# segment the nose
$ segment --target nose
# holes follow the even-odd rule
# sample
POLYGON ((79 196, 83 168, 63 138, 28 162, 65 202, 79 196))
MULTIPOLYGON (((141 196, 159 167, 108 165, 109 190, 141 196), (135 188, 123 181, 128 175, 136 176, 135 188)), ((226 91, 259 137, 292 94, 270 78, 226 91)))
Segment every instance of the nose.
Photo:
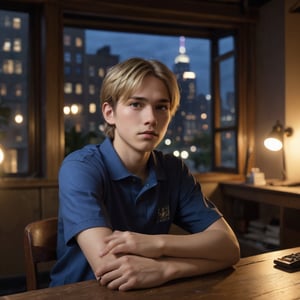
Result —
POLYGON ((157 120, 155 112, 155 109, 151 106, 149 104, 145 110, 145 123, 146 125, 150 125, 154 127, 155 126, 157 125, 157 120))

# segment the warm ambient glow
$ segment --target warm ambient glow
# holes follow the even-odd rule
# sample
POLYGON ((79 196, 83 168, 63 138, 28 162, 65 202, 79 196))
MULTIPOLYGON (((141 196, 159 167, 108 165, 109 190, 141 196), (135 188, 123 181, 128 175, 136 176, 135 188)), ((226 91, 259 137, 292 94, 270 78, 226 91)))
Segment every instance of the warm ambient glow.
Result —
POLYGON ((270 138, 265 139, 264 142, 264 146, 269 150, 274 151, 278 151, 282 149, 282 142, 278 139, 270 137, 270 138))
POLYGON ((2 147, 0 144, 0 164, 2 164, 4 160, 4 152, 2 147))
POLYGON ((14 118, 15 122, 15 123, 20 124, 22 124, 24 119, 22 114, 18 113, 17 113, 14 118))
POLYGON ((278 151, 282 149, 283 147, 283 143, 284 135, 289 136, 291 136, 293 132, 292 128, 289 127, 285 129, 284 128, 283 126, 278 120, 274 126, 273 126, 272 130, 269 135, 264 141, 264 146, 269 150, 274 151, 278 151))
POLYGON ((288 137, 292 135, 293 131, 292 127, 284 128, 282 124, 277 120, 276 124, 273 126, 272 130, 268 136, 264 141, 264 146, 269 150, 273 151, 277 151, 281 150, 282 156, 282 177, 283 175, 282 181, 275 183, 278 185, 287 185, 286 178, 287 180, 286 167, 285 151, 284 146, 284 137, 286 136, 288 137))

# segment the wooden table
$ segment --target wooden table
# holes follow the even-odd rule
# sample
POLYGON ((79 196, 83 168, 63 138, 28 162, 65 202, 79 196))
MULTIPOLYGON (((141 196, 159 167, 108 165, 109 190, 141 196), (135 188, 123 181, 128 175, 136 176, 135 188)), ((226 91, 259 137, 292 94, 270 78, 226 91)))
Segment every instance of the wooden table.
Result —
POLYGON ((87 299, 92 300, 96 299, 115 300, 147 300, 151 299, 164 300, 186 299, 190 300, 197 299, 209 299, 220 300, 225 299, 236 300, 254 299, 265 300, 279 300, 300 299, 300 272, 289 273, 273 268, 273 259, 294 252, 300 252, 300 247, 289 249, 257 255, 241 259, 239 263, 234 268, 207 275, 176 281, 157 288, 126 292, 112 291, 98 285, 97 281, 89 281, 52 288, 43 289, 34 291, 0 297, 0 300, 30 300, 35 299, 42 300, 47 299, 80 300, 87 299))

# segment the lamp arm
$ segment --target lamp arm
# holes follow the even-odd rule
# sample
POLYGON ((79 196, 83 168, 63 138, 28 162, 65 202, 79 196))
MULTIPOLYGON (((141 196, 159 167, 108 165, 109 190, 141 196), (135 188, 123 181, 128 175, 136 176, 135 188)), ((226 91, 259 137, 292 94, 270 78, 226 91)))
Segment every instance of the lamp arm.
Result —
POLYGON ((286 169, 286 161, 285 154, 285 150, 284 143, 281 152, 282 150, 282 176, 284 181, 287 180, 286 169))

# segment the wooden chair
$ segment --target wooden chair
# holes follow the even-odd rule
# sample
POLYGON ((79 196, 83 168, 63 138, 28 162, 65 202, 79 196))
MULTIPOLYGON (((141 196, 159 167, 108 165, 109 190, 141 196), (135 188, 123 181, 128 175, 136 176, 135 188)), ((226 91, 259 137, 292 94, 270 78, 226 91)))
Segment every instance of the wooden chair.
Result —
POLYGON ((25 262, 26 282, 27 290, 34 290, 39 288, 38 279, 38 264, 52 261, 56 260, 57 231, 57 217, 52 217, 54 218, 50 218, 37 221, 31 223, 26 226, 24 232, 24 244, 25 262))

